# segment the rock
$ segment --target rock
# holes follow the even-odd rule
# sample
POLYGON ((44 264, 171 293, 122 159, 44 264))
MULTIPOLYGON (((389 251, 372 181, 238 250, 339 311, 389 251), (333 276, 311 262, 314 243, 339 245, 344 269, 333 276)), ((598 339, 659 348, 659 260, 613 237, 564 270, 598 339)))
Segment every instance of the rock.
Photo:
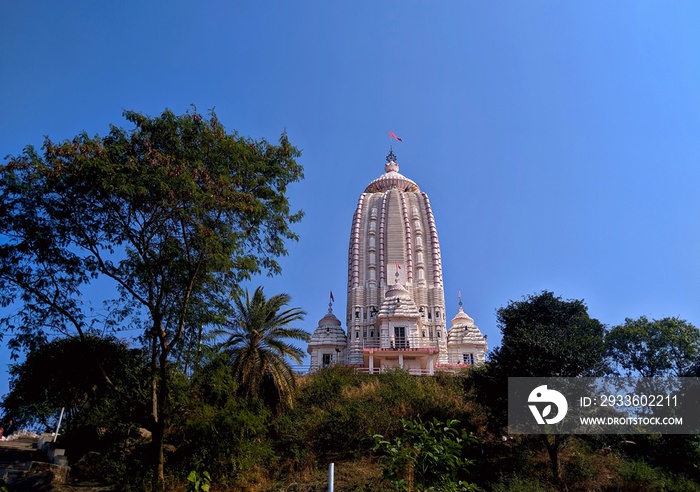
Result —
POLYGON ((146 429, 144 428, 139 428, 138 427, 137 432, 140 437, 145 440, 151 440, 152 438, 152 433, 146 429))
POLYGON ((34 474, 30 476, 20 479, 12 483, 11 488, 12 492, 17 492, 34 491, 38 492, 47 491, 51 489, 54 477, 52 472, 47 470, 41 473, 34 474))
POLYGON ((104 477, 104 472, 101 453, 92 451, 87 453, 77 462, 71 467, 71 479, 80 481, 91 480, 98 480, 104 477))
POLYGON ((29 471, 28 476, 18 479, 11 484, 11 490, 14 492, 35 491, 39 492, 52 490, 53 487, 59 484, 66 484, 68 477, 69 468, 55 465, 47 463, 33 462, 29 471))

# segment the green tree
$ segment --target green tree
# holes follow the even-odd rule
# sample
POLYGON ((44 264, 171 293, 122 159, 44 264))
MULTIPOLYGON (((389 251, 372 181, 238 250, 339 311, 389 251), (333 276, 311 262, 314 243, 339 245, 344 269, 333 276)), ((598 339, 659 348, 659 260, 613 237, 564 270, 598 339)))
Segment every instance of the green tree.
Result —
POLYGON ((172 443, 177 447, 177 452, 168 458, 173 471, 179 471, 180 476, 193 470, 200 474, 204 471, 210 472, 212 482, 223 488, 243 487, 256 482, 265 469, 275 469, 276 457, 272 450, 272 441, 269 437, 272 411, 259 400, 247 400, 236 395, 237 386, 223 353, 217 353, 195 373, 182 393, 183 399, 180 403, 178 420, 174 426, 176 430, 172 443))
POLYGON ((466 445, 476 443, 475 436, 457 428, 459 422, 455 420, 440 421, 434 419, 426 422, 416 420, 401 420, 403 431, 401 435, 390 441, 385 439, 382 435, 374 435, 374 451, 384 451, 383 463, 384 475, 399 491, 413 492, 418 491, 451 492, 479 490, 476 486, 459 480, 458 474, 473 462, 462 457, 463 449, 466 445))
MULTIPOLYGON (((604 338, 605 329, 603 324, 589 316, 587 308, 582 300, 564 300, 547 291, 527 296, 522 301, 512 301, 497 311, 498 326, 502 333, 502 344, 493 351, 487 366, 474 372, 474 383, 482 401, 488 402, 494 432, 500 433, 507 422, 507 387, 508 377, 572 377, 601 375, 606 371, 604 338)), ((568 436, 555 434, 550 436, 544 435, 539 436, 549 453, 553 477, 556 483, 560 483, 559 451, 568 436)))
POLYGON ((247 289, 242 296, 234 299, 234 312, 229 325, 217 331, 226 338, 221 345, 229 357, 234 379, 238 382, 240 393, 247 397, 262 397, 269 402, 291 405, 296 386, 295 376, 287 357, 300 364, 304 360, 304 351, 285 340, 310 341, 310 335, 302 329, 290 327, 290 323, 304 319, 305 312, 299 308, 285 308, 292 298, 287 294, 278 294, 266 299, 262 287, 257 287, 252 296, 247 289))
POLYGON ((3 400, 3 412, 19 426, 40 426, 52 430, 59 410, 65 408, 63 427, 70 431, 77 427, 90 424, 105 426, 114 421, 115 414, 124 419, 129 418, 124 408, 125 400, 116 397, 108 386, 100 367, 108 372, 113 383, 130 390, 132 398, 147 394, 143 379, 146 371, 142 353, 111 336, 99 337, 90 335, 81 340, 75 337, 60 338, 43 345, 28 353, 24 361, 10 365, 10 390, 3 400))
POLYGON ((188 332, 217 320, 216 315, 240 281, 262 271, 274 274, 281 270, 275 258, 286 253, 285 241, 298 239, 290 226, 301 219, 301 212, 291 212, 287 194, 288 185, 302 179, 302 168, 294 161, 299 154, 283 133, 278 145, 244 138, 235 133, 227 133, 212 111, 207 119, 195 112, 178 116, 167 110, 156 118, 129 111, 123 114, 134 127, 129 131, 113 126, 106 137, 83 135, 58 143, 45 139, 42 154, 30 146, 0 167, 0 306, 18 305, 0 323, 14 332, 12 348, 31 348, 55 331, 85 336, 92 329, 103 330, 118 327, 140 328, 144 345, 149 351, 151 397, 142 403, 148 407, 153 438, 153 479, 156 488, 163 489, 164 467, 163 450, 173 351, 192 346, 181 342, 188 332), (87 284, 102 279, 101 290, 113 286, 112 299, 103 316, 95 316, 80 297, 87 284))
POLYGON ((497 311, 497 324, 502 333, 502 345, 494 350, 490 357, 493 364, 500 366, 511 376, 532 377, 569 377, 601 375, 605 370, 604 324, 589 316, 587 308, 582 300, 564 300, 545 290, 539 294, 526 296, 522 301, 512 301, 497 311))
POLYGON ((606 336, 607 351, 613 363, 620 367, 627 376, 655 377, 660 376, 685 376, 692 368, 700 354, 700 330, 691 324, 678 318, 670 317, 657 320, 649 320, 645 315, 637 319, 626 318, 624 324, 612 328, 606 336))

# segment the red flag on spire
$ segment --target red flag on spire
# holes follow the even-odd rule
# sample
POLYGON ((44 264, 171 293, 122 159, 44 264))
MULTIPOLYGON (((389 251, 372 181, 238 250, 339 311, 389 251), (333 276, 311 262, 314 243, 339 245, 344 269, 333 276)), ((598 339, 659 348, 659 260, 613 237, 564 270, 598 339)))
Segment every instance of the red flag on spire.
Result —
POLYGON ((396 266, 397 270, 401 270, 401 267, 398 262, 396 262, 396 266))
POLYGON ((332 291, 330 291, 330 298, 332 302, 336 302, 335 301, 332 291))
POLYGON ((389 135, 390 137, 395 139, 401 142, 402 142, 402 139, 398 137, 391 131, 389 131, 389 135))

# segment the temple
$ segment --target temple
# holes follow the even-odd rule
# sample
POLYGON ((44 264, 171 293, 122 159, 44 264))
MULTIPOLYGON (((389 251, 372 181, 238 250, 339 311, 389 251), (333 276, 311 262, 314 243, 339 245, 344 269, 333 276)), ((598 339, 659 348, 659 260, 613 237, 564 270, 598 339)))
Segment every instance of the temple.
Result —
POLYGON ((483 362, 487 347, 487 339, 464 311, 460 294, 458 311, 448 330, 443 281, 442 261, 436 225, 428 196, 414 181, 400 174, 395 154, 390 150, 382 175, 369 183, 359 198, 352 222, 348 255, 348 272, 346 330, 333 312, 331 302, 327 314, 319 321, 307 350, 311 356, 310 371, 336 364, 348 365, 371 373, 400 368, 417 375, 432 375, 438 370, 456 370, 483 362))

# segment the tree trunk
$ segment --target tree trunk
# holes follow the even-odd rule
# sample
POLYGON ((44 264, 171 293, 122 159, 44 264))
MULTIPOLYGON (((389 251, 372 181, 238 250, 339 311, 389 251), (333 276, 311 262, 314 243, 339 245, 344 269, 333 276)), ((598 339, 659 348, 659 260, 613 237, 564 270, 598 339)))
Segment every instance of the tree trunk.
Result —
POLYGON ((158 340, 154 335, 152 346, 151 360, 152 374, 152 392, 151 396, 152 404, 151 418, 152 424, 152 440, 151 444, 152 448, 151 452, 152 458, 152 490, 155 492, 165 492, 164 473, 164 456, 163 451, 165 426, 163 420, 162 410, 165 397, 165 391, 167 387, 167 382, 163 376, 167 369, 163 365, 162 358, 157 356, 158 340))
POLYGON ((155 423, 152 434, 153 458, 154 468, 153 466, 152 491, 165 492, 164 473, 164 455, 163 451, 164 439, 164 426, 162 420, 155 423))
POLYGON ((558 490, 562 491, 566 490, 566 486, 561 482, 561 474, 559 458, 558 454, 560 446, 564 443, 565 437, 557 434, 553 435, 553 439, 551 442, 548 435, 542 434, 541 438, 549 454, 553 480, 558 490))

